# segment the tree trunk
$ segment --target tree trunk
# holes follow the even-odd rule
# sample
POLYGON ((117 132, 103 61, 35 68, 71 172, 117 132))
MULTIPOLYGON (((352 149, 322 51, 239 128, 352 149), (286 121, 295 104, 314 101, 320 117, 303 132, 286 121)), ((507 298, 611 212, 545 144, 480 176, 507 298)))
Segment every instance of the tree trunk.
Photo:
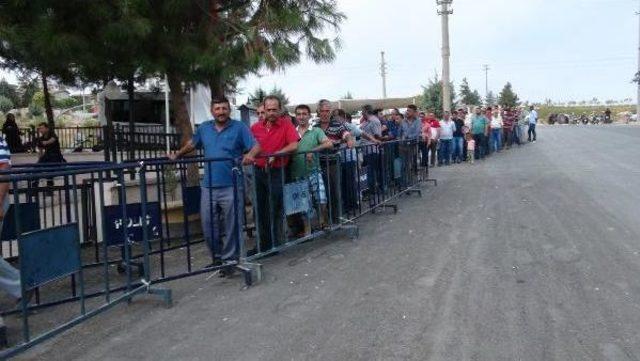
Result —
POLYGON ((55 128, 55 124, 53 111, 50 96, 47 79, 47 75, 44 71, 41 73, 42 79, 45 111, 49 128, 53 130, 55 128))
POLYGON ((225 85, 220 76, 212 76, 209 81, 209 85, 212 99, 216 97, 221 97, 225 96, 225 85))
MULTIPOLYGON (((174 112, 176 130, 181 135, 180 142, 181 147, 191 140, 193 133, 193 129, 190 121, 187 102, 185 101, 186 95, 180 77, 173 73, 169 72, 167 74, 167 78, 170 90, 170 96, 171 102, 174 112)), ((196 163, 192 163, 187 166, 186 176, 187 180, 187 186, 197 186, 199 183, 199 171, 196 163)), ((187 154, 187 156, 195 155, 193 154, 187 154)))
POLYGON ((182 85, 181 78, 171 73, 167 73, 168 84, 169 82, 171 105, 173 106, 175 121, 175 126, 178 133, 181 134, 180 145, 183 146, 193 137, 193 129, 189 118, 188 107, 186 100, 186 94, 182 85))
POLYGON ((132 74, 127 81, 127 90, 129 110, 128 118, 129 126, 129 139, 128 146, 129 150, 128 155, 129 161, 133 161, 136 159, 135 154, 135 146, 138 140, 134 139, 135 135, 135 89, 134 78, 132 74))

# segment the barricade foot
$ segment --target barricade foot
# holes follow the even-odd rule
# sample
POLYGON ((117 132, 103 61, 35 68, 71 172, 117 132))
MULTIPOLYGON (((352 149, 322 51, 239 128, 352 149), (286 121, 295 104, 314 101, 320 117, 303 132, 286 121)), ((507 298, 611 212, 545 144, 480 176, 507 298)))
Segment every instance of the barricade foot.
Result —
POLYGON ((437 184, 437 180, 436 179, 432 179, 428 178, 430 179, 425 179, 424 182, 432 182, 434 185, 435 186, 439 185, 437 184))
POLYGON ((246 287, 250 287, 255 284, 259 283, 262 279, 262 265, 258 263, 244 263, 236 265, 236 268, 243 274, 246 287))
MULTIPOLYGON (((138 274, 139 277, 143 277, 145 273, 144 272, 144 265, 140 262, 130 262, 129 268, 130 267, 136 267, 138 274)), ((117 271, 119 274, 123 274, 127 271, 127 266, 124 261, 117 265, 117 271)))
POLYGON ((342 226, 342 229, 346 231, 348 237, 352 240, 357 239, 359 236, 359 227, 356 225, 350 225, 346 226, 342 226))
POLYGON ((172 290, 167 288, 148 288, 146 293, 153 295, 157 295, 161 297, 165 303, 168 308, 171 308, 173 304, 172 301, 172 290))

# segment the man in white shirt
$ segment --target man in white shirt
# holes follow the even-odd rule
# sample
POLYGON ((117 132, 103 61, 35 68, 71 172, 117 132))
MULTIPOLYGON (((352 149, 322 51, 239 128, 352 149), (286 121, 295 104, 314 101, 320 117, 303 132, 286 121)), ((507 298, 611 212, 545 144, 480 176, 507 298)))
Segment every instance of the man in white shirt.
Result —
POLYGON ((440 144, 438 154, 438 165, 440 166, 444 164, 448 166, 451 164, 451 160, 453 140, 453 134, 456 130, 455 123, 451 119, 449 111, 445 111, 443 115, 443 119, 440 123, 440 144))
POLYGON ((538 120, 538 116, 537 112, 534 108, 534 106, 530 106, 530 112, 528 116, 529 123, 528 134, 528 141, 531 142, 536 142, 536 125, 538 120))

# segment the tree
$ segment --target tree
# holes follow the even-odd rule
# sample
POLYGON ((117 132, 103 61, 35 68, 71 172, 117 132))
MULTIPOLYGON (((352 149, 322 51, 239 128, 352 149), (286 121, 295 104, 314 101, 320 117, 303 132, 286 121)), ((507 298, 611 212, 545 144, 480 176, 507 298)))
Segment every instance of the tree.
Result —
POLYGON ((496 98, 493 92, 491 91, 489 91, 486 96, 485 99, 485 105, 488 106, 495 106, 496 104, 496 98))
POLYGON ((35 93, 40 90, 40 88, 37 77, 34 77, 29 74, 23 74, 19 76, 19 81, 18 90, 19 100, 16 105, 21 108, 28 107, 35 93))
MULTIPOLYGON (((423 87, 423 93, 421 97, 421 103, 426 109, 433 110, 437 117, 441 117, 443 113, 442 90, 442 83, 436 74, 433 79, 430 80, 428 85, 423 87)), ((455 95, 453 84, 452 83, 450 87, 452 103, 454 103, 455 95)))
POLYGON ((9 100, 12 104, 18 104, 20 99, 17 91, 17 87, 14 85, 10 84, 3 78, 0 82, 0 96, 2 96, 9 100))
POLYGON ((14 104, 10 99, 3 95, 0 95, 0 111, 4 113, 6 113, 13 109, 14 108, 14 104))
POLYGON ((0 12, 0 67, 21 72, 36 73, 40 75, 44 97, 45 109, 49 125, 53 127, 54 123, 53 113, 48 86, 48 78, 52 77, 62 81, 73 82, 73 62, 70 57, 77 52, 76 41, 80 32, 87 33, 87 28, 69 32, 64 28, 75 23, 74 20, 81 19, 85 14, 84 8, 77 6, 83 1, 75 0, 60 2, 49 0, 34 0, 32 1, 13 1, 4 3, 0 12), (66 16, 73 13, 72 17, 66 16))
POLYGON ((352 93, 348 91, 342 98, 344 100, 350 100, 354 99, 352 93))
POLYGON ((465 105, 470 106, 477 105, 481 105, 481 98, 477 90, 471 91, 470 87, 466 78, 463 78, 460 88, 459 94, 460 96, 460 102, 465 105))
POLYGON ((283 107, 289 104, 289 100, 283 91, 279 88, 275 86, 274 86, 269 93, 270 96, 275 96, 279 98, 283 107))
POLYGON ((248 100, 248 104, 252 106, 253 108, 257 108, 258 106, 264 102, 264 98, 268 95, 266 91, 261 87, 258 87, 253 93, 249 95, 248 100))
POLYGON ((500 93, 498 97, 498 104, 504 108, 511 108, 515 107, 519 105, 519 99, 517 95, 513 90, 510 82, 508 81, 500 93))

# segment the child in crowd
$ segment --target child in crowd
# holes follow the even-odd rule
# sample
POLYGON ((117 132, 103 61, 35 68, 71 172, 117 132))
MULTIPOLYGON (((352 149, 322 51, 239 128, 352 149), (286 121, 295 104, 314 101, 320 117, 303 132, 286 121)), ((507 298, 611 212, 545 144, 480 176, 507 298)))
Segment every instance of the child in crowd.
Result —
POLYGON ((471 164, 475 163, 474 162, 475 141, 470 133, 466 133, 467 151, 467 161, 471 164))

